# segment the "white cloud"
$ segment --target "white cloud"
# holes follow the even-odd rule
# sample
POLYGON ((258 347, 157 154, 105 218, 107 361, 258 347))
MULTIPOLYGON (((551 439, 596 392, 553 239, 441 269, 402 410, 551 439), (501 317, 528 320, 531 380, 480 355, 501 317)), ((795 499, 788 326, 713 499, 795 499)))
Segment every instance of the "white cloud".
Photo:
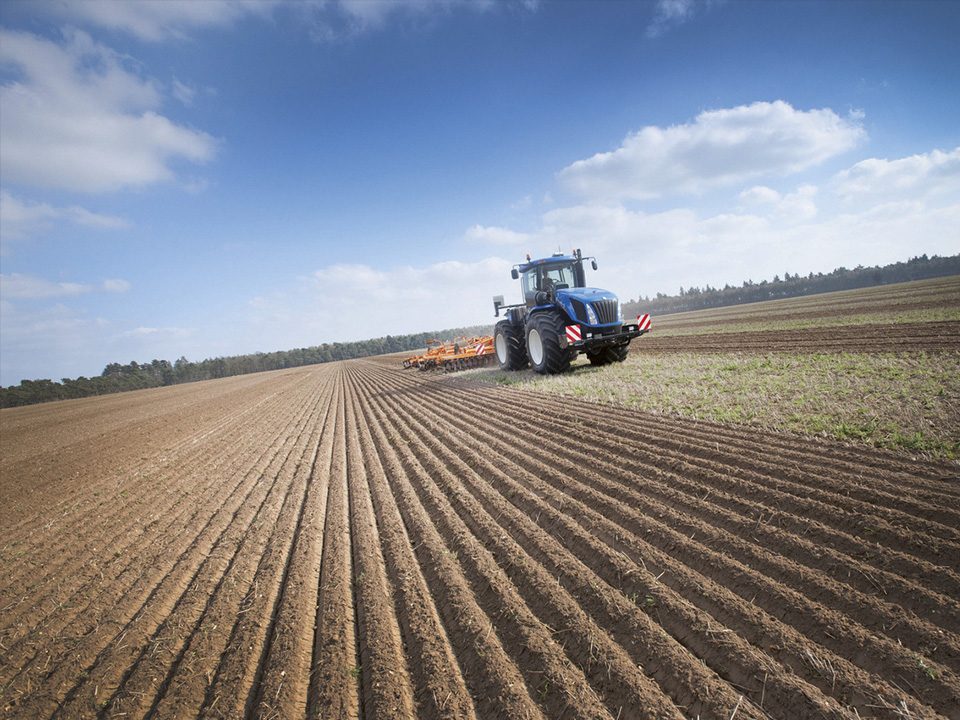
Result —
POLYGON ((0 275, 0 297, 7 298, 31 299, 73 296, 98 292, 120 293, 128 291, 131 287, 128 281, 116 279, 109 279, 98 285, 67 282, 57 282, 27 274, 14 273, 0 275))
POLYGON ((196 89, 188 86, 175 77, 172 82, 172 92, 174 97, 187 107, 193 106, 197 93, 196 89))
POLYGON ((617 201, 628 198, 649 199, 677 193, 694 193, 768 174, 785 175, 811 167, 852 148, 866 136, 857 114, 844 120, 830 109, 799 111, 783 100, 704 112, 691 123, 663 128, 649 126, 627 137, 618 149, 573 163, 559 173, 559 180, 574 194, 594 200, 617 201))
POLYGON ((674 294, 681 287, 733 284, 791 273, 828 272, 840 266, 887 264, 922 254, 954 255, 960 248, 960 194, 957 163, 960 152, 947 153, 932 152, 899 160, 866 160, 837 176, 832 187, 839 185, 842 197, 857 197, 864 201, 855 207, 839 204, 837 195, 805 182, 786 192, 764 185, 754 185, 732 195, 730 204, 710 213, 689 207, 653 213, 631 210, 621 204, 588 203, 558 208, 542 215, 540 228, 527 234, 527 246, 533 255, 548 255, 559 247, 566 251, 578 247, 599 259, 600 272, 587 281, 612 290, 627 299, 659 292, 674 294))
POLYGON ((530 237, 528 234, 516 232, 505 228, 497 227, 486 227, 479 225, 475 225, 466 231, 464 237, 469 242, 478 244, 499 245, 521 245, 529 241, 530 237))
POLYGON ((145 326, 122 332, 109 320, 91 315, 86 309, 59 302, 51 306, 0 299, 0 325, 3 329, 3 341, 0 345, 0 385, 6 386, 18 383, 23 379, 55 379, 98 375, 108 363, 129 361, 148 362, 155 357, 173 360, 182 354, 202 353, 209 342, 209 336, 199 345, 190 347, 188 339, 196 334, 190 329, 172 327, 150 328, 145 326))
POLYGON ((462 9, 478 12, 497 12, 504 9, 522 12, 536 12, 540 5, 539 0, 322 0, 295 6, 303 12, 301 24, 309 27, 312 38, 320 42, 335 42, 355 37, 364 32, 381 28, 388 22, 407 22, 428 27, 437 19, 462 9))
POLYGON ((837 174, 834 179, 838 184, 836 191, 846 202, 874 202, 895 200, 908 197, 941 196, 960 192, 960 147, 948 153, 937 150, 892 161, 885 159, 872 158, 859 162, 849 169, 837 174))
POLYGON ((0 241, 5 245, 11 241, 24 239, 42 233, 55 222, 61 221, 95 229, 112 230, 124 229, 130 227, 130 223, 122 218, 92 212, 79 206, 57 207, 44 203, 25 202, 6 191, 0 189, 0 241))
POLYGON ((763 215, 733 211, 704 216, 689 208, 649 214, 614 206, 575 206, 554 211, 543 216, 542 241, 535 254, 550 252, 549 237, 565 238, 589 255, 596 255, 601 269, 589 277, 587 282, 615 291, 623 300, 658 293, 676 294, 680 287, 737 285, 746 280, 770 279, 784 273, 828 272, 840 266, 850 267, 898 262, 923 253, 945 255, 958 253, 958 236, 947 229, 960 227, 960 199, 942 208, 931 208, 920 202, 903 202, 872 207, 861 212, 825 215, 812 206, 815 190, 805 186, 784 197, 782 203, 763 215))
POLYGON ((718 4, 718 0, 658 0, 654 10, 654 16, 647 30, 647 36, 651 38, 659 37, 671 29, 691 20, 700 12, 718 4))
POLYGON ((755 212, 762 212, 768 214, 771 218, 784 222, 798 222, 811 219, 817 214, 818 210, 814 199, 819 189, 811 185, 806 184, 799 187, 796 192, 783 196, 777 191, 765 186, 755 186, 747 190, 742 191, 737 197, 743 204, 738 210, 743 211, 745 206, 755 208, 755 212))
POLYGON ((192 330, 183 328, 173 327, 155 328, 157 327, 139 327, 116 334, 120 338, 148 338, 155 342, 162 340, 172 340, 181 339, 189 337, 193 334, 192 330))
POLYGON ((781 199, 780 193, 773 189, 765 186, 755 186, 741 192, 738 197, 742 202, 748 205, 757 205, 778 203, 781 199))
POLYGON ((62 46, 29 33, 0 31, 0 61, 16 70, 16 79, 0 85, 0 103, 5 108, 0 118, 0 161, 4 170, 4 182, 85 192, 102 192, 175 180, 171 162, 181 159, 200 164, 213 158, 217 143, 209 134, 177 125, 157 112, 162 99, 155 83, 128 70, 124 58, 79 31, 68 34, 62 46))
POLYGON ((473 263, 448 261, 421 268, 403 266, 383 270, 364 265, 336 265, 320 269, 307 276, 300 277, 291 289, 255 298, 250 302, 251 320, 262 348, 288 348, 365 339, 389 334, 396 335, 494 322, 492 296, 519 292, 510 276, 511 262, 500 258, 490 258, 473 263))
POLYGON ((141 39, 153 42, 185 37, 190 31, 206 27, 229 27, 247 14, 266 16, 279 4, 278 0, 209 0, 201 2, 197 0, 85 0, 81 2, 66 2, 44 3, 44 7, 47 11, 77 22, 85 22, 105 28, 129 33, 141 39))
POLYGON ((779 202, 771 214, 771 218, 782 223, 789 224, 812 220, 818 214, 818 209, 814 199, 818 192, 817 188, 811 185, 802 185, 796 192, 788 194, 779 202))
POLYGON ((85 313, 61 304, 37 309, 25 309, 6 300, 0 300, 0 321, 2 325, 4 342, 0 344, 0 384, 5 386, 17 383, 22 379, 36 379, 45 378, 57 380, 63 377, 75 377, 92 372, 90 358, 102 348, 103 331, 107 324, 104 319, 88 317, 85 313))

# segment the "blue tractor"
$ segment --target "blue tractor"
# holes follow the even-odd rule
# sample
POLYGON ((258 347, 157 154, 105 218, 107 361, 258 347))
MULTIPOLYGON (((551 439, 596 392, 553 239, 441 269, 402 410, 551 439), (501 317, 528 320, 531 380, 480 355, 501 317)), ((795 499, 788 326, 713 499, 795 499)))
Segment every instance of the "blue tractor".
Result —
POLYGON ((564 372, 579 353, 585 353, 593 366, 624 361, 627 356, 630 341, 649 331, 649 317, 643 316, 638 324, 624 324, 618 297, 609 291, 585 286, 584 261, 590 260, 594 271, 598 268, 595 258, 583 258, 579 249, 571 256, 559 254, 541 260, 529 260, 512 268, 512 278, 521 280, 524 302, 516 305, 505 305, 502 296, 493 297, 496 317, 504 310, 507 318, 496 323, 494 339, 495 350, 499 366, 504 370, 520 370, 530 364, 538 374, 553 374, 564 372))

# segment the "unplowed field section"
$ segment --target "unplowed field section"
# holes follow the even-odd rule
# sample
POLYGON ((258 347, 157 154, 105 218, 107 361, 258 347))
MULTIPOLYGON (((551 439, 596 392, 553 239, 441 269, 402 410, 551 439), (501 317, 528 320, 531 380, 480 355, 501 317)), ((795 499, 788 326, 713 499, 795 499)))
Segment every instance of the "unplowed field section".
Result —
POLYGON ((666 418, 401 370, 393 358, 340 363, 157 391, 1 412, 3 503, 21 515, 4 514, 0 542, 0 716, 14 718, 756 718, 960 718, 960 487, 956 467, 761 432, 666 418))

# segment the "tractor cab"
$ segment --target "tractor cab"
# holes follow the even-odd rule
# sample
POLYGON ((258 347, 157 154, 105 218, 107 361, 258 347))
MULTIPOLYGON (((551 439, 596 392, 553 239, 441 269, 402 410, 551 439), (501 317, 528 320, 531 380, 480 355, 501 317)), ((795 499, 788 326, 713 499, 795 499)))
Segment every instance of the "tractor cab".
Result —
MULTIPOLYGON (((555 301, 557 291, 573 288, 584 288, 586 284, 582 257, 578 249, 573 256, 557 254, 549 258, 532 261, 528 258, 528 262, 513 269, 514 279, 521 278, 521 286, 525 303, 528 310, 555 301)), ((596 269, 596 260, 592 264, 596 269)))

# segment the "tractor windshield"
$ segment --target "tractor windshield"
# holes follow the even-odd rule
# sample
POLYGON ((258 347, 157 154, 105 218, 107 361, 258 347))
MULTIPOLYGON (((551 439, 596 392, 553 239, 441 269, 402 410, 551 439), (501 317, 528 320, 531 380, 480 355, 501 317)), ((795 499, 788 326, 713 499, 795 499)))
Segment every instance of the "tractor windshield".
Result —
POLYGON ((575 270, 573 263, 550 263, 533 267, 523 273, 523 289, 525 297, 531 302, 537 291, 552 292, 556 290, 574 287, 578 286, 575 270))

